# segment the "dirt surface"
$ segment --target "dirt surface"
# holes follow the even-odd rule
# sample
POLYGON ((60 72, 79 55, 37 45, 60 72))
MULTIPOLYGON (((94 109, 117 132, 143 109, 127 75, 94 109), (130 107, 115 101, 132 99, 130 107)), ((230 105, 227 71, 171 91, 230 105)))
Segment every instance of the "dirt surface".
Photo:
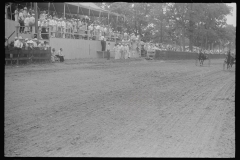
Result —
POLYGON ((13 157, 31 156, 50 157, 54 156, 68 157, 87 156, 136 157, 235 157, 235 69, 233 68, 229 71, 222 71, 223 60, 211 60, 211 66, 195 66, 195 60, 163 61, 149 61, 140 59, 130 60, 99 60, 90 59, 86 60, 71 60, 61 63, 32 65, 13 67, 5 66, 4 146, 5 156, 13 157))

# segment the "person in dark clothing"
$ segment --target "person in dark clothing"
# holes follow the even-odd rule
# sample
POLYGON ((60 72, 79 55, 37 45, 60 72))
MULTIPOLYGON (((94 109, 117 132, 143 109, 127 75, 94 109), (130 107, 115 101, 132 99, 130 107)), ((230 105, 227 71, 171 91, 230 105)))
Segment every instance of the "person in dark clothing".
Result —
POLYGON ((105 48, 106 44, 104 36, 101 36, 101 41, 102 51, 105 51, 105 48))

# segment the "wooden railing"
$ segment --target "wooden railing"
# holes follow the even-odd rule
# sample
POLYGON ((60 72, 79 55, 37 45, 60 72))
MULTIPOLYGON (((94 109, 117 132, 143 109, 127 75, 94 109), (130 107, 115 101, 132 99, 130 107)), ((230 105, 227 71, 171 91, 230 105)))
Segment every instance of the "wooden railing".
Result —
POLYGON ((13 64, 20 64, 20 62, 27 63, 37 62, 41 62, 45 61, 46 62, 50 62, 51 58, 51 48, 50 48, 47 50, 43 50, 35 49, 29 50, 13 48, 11 49, 5 49, 5 62, 6 66, 10 61, 11 65, 13 64))

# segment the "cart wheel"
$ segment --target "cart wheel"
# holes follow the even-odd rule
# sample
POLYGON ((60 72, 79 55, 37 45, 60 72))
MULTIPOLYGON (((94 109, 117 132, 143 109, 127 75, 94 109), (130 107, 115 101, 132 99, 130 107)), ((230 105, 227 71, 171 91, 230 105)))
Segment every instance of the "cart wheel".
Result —
POLYGON ((198 66, 199 60, 197 58, 195 61, 195 65, 198 66))

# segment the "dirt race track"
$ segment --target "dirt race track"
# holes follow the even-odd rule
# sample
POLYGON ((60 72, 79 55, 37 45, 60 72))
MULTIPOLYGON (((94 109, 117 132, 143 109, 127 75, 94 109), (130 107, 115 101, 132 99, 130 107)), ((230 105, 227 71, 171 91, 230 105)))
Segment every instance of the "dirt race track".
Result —
POLYGON ((216 157, 235 157, 235 67, 228 71, 223 71, 223 60, 211 60, 211 66, 195 66, 195 60, 149 61, 140 59, 130 60, 94 60, 90 59, 86 61, 80 60, 70 60, 63 63, 43 64, 14 67, 6 66, 5 71, 4 144, 4 155, 10 157, 34 156, 47 157, 64 156, 75 157, 79 156, 116 157, 216 157))

